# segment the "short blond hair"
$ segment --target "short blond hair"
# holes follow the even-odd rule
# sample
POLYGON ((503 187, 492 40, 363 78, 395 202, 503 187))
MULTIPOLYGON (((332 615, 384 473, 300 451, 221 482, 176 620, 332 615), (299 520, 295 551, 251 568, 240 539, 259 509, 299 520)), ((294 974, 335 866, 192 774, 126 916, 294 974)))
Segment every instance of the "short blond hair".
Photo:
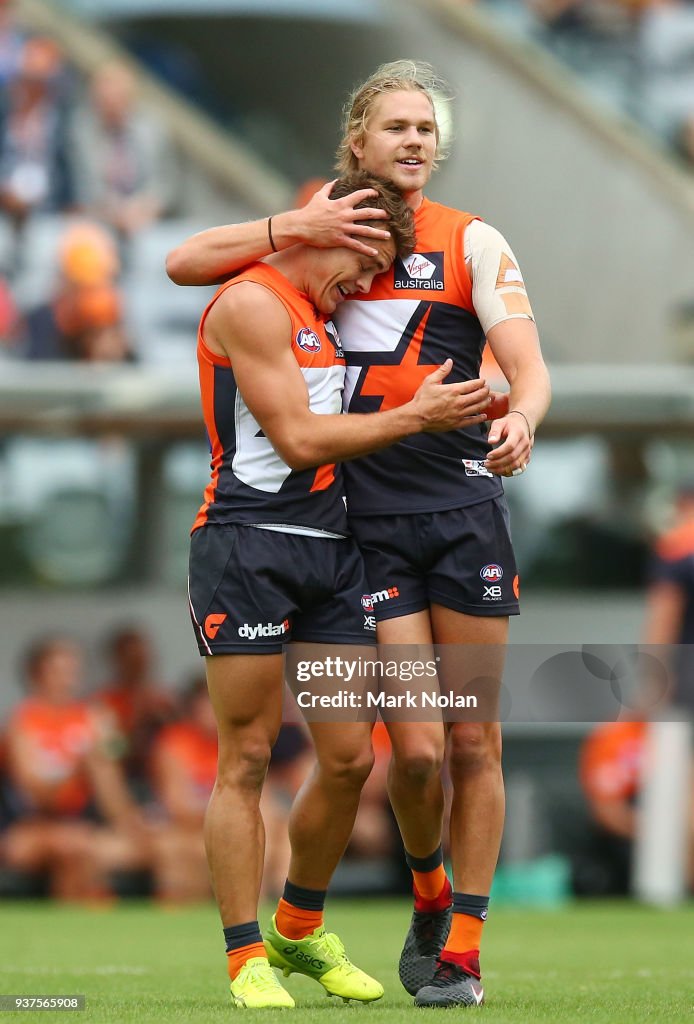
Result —
POLYGON ((351 148, 352 142, 363 140, 374 102, 384 93, 399 91, 420 91, 430 100, 434 117, 437 146, 436 158, 433 165, 435 169, 446 154, 440 151, 440 130, 436 119, 435 96, 450 97, 450 91, 445 81, 438 76, 430 64, 411 60, 400 60, 380 65, 371 76, 351 93, 343 111, 343 135, 337 151, 336 167, 343 175, 358 169, 359 163, 351 148))

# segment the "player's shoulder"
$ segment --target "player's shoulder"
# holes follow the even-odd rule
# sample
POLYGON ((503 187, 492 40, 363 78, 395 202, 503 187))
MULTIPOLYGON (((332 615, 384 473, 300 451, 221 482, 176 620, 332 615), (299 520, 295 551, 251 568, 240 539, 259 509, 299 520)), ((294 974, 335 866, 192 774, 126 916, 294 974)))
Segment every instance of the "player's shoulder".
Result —
POLYGON ((437 222, 442 225, 447 224, 451 226, 465 225, 478 218, 477 214, 449 206, 443 204, 425 197, 421 206, 421 216, 431 222, 437 222))
POLYGON ((243 334, 256 330, 260 323, 271 331, 286 324, 287 314, 287 303, 284 296, 289 297, 292 286, 282 277, 287 286, 269 287, 267 282, 244 276, 240 279, 229 283, 218 294, 209 311, 208 324, 213 330, 224 326, 233 329, 235 333, 243 334))

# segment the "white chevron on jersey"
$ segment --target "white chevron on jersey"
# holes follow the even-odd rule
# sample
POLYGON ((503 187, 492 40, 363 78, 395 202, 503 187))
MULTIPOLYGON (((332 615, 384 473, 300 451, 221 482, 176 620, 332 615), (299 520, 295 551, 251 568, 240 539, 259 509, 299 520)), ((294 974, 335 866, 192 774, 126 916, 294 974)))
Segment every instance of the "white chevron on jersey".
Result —
POLYGON ((342 346, 347 351, 387 352, 395 350, 409 321, 420 303, 420 299, 390 299, 363 301, 355 300, 346 302, 340 305, 336 313, 342 346))
MULTIPOLYGON (((269 493, 277 494, 292 471, 280 458, 241 397, 241 393, 237 391, 235 409, 236 450, 232 462, 232 470, 239 480, 251 487, 269 493)), ((342 409, 342 392, 344 384, 345 366, 340 364, 327 367, 300 367, 309 395, 309 409, 316 414, 339 414, 342 409)))
MULTIPOLYGON (((347 352, 395 352, 409 321, 420 304, 420 300, 388 298, 384 300, 348 301, 340 305, 335 313, 343 349, 347 352)), ((343 409, 347 412, 361 369, 359 365, 347 365, 343 401, 343 409)))

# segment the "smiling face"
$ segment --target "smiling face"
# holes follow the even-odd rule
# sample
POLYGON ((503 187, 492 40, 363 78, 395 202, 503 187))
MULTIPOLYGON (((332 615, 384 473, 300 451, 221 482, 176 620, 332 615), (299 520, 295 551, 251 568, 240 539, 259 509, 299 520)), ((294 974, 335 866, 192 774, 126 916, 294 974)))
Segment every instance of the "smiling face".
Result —
POLYGON ((391 238, 386 240, 369 240, 378 251, 377 256, 372 257, 360 254, 343 247, 319 251, 315 250, 317 255, 316 266, 311 278, 308 290, 309 297, 318 310, 325 315, 330 315, 346 296, 357 292, 366 293, 370 290, 374 277, 390 268, 395 257, 395 245, 391 238))
POLYGON ((422 190, 430 178, 436 153, 437 137, 435 116, 431 101, 424 92, 411 90, 383 92, 374 102, 368 118, 363 136, 352 141, 351 148, 361 168, 389 179, 404 193, 410 206, 416 208, 422 200, 422 190))

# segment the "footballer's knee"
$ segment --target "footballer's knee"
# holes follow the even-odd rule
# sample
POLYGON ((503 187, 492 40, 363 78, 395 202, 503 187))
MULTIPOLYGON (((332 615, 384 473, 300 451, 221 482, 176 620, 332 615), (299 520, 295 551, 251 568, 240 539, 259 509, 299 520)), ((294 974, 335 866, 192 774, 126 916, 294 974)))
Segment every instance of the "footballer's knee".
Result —
POLYGON ((462 774, 477 773, 501 768, 501 735, 498 723, 455 723, 451 728, 449 738, 449 766, 452 777, 462 774))
POLYGON ((221 789, 228 788, 250 790, 260 792, 267 774, 271 753, 271 746, 269 741, 263 738, 248 738, 238 741, 226 755, 220 754, 216 788, 221 789))
POLYGON ((404 784, 411 788, 418 788, 426 785, 434 778, 439 776, 443 765, 444 751, 436 745, 427 744, 420 746, 398 751, 394 749, 390 769, 390 775, 391 781, 404 784))
POLYGON ((337 750, 322 754, 318 760, 319 773, 331 784, 361 790, 369 776, 374 764, 374 755, 370 746, 351 750, 337 750))

